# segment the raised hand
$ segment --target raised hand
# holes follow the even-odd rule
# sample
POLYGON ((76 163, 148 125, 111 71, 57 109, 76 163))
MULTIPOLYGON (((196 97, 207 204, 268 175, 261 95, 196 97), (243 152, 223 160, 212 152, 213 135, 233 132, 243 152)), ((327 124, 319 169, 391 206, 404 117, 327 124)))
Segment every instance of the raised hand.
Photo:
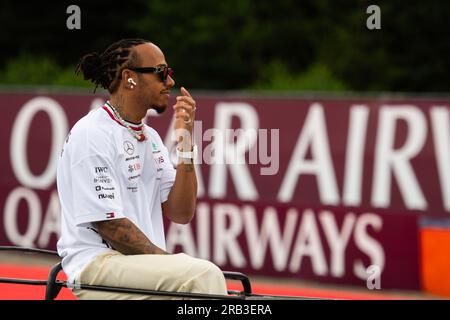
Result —
POLYGON ((184 150, 190 150, 192 146, 192 137, 195 118, 196 103, 188 91, 183 87, 181 87, 182 96, 176 96, 176 103, 173 107, 175 114, 174 113, 175 120, 174 125, 175 133, 177 136, 177 142, 181 143, 180 147, 184 150))

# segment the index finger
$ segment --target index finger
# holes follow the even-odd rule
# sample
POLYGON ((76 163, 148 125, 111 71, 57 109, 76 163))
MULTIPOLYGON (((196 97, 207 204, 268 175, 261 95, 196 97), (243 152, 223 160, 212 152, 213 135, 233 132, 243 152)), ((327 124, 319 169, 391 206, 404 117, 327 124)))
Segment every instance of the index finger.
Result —
POLYGON ((181 87, 181 91, 184 96, 191 97, 190 93, 183 87, 181 87))

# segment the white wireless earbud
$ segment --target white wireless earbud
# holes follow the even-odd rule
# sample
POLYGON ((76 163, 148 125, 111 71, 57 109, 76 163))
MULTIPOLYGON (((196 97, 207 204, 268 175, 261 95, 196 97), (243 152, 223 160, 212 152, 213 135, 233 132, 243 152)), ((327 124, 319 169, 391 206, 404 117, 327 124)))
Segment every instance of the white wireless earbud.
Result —
POLYGON ((129 79, 127 80, 130 85, 131 83, 131 88, 135 87, 132 85, 137 85, 135 81, 131 78, 127 78, 129 79))

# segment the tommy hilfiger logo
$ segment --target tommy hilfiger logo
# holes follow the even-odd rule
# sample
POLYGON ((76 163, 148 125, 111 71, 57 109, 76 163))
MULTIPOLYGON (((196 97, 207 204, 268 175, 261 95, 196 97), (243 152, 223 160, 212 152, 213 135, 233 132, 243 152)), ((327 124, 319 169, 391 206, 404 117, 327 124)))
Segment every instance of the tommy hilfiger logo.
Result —
POLYGON ((114 218, 115 217, 115 213, 113 212, 109 212, 111 213, 106 213, 106 218, 109 219, 114 218))

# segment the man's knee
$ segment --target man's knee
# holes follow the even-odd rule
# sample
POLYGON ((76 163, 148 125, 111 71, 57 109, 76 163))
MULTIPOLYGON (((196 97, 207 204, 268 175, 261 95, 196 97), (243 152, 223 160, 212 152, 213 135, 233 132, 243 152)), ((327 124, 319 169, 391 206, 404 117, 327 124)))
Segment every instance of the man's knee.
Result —
POLYGON ((201 293, 218 294, 227 294, 226 283, 223 273, 218 266, 209 261, 205 260, 198 259, 198 260, 195 266, 192 270, 193 271, 189 278, 185 280, 180 291, 184 291, 201 293))

